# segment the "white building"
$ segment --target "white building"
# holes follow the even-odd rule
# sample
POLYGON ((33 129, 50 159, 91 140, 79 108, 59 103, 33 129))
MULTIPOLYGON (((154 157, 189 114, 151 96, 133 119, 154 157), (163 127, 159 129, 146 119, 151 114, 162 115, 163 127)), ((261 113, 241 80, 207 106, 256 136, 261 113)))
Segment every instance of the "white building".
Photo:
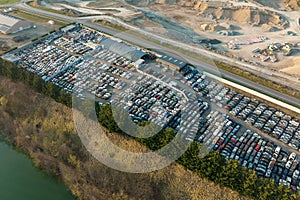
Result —
POLYGON ((18 32, 32 27, 32 24, 29 22, 22 19, 18 18, 8 15, 4 14, 6 15, 0 13, 0 32, 4 34, 11 34, 16 33, 18 32))

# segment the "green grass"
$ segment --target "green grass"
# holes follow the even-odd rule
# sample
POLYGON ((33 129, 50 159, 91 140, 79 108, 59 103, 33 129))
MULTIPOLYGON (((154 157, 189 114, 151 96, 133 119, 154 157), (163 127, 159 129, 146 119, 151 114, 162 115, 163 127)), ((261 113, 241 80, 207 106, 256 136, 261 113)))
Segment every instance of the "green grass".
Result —
POLYGON ((50 12, 64 15, 72 17, 79 17, 79 15, 66 12, 62 11, 49 8, 46 7, 41 5, 34 5, 34 3, 32 0, 31 2, 27 2, 27 6, 28 5, 35 8, 46 11, 50 12))
POLYGON ((240 76, 247 79, 257 83, 268 87, 280 92, 296 98, 299 99, 300 99, 300 92, 286 86, 282 85, 280 85, 272 81, 261 78, 251 73, 230 65, 219 62, 216 62, 217 67, 219 68, 227 71, 240 76))
POLYGON ((18 0, 0 0, 0 5, 5 4, 10 4, 15 3, 20 1, 18 0))
MULTIPOLYGON (((183 49, 166 43, 160 42, 154 39, 144 35, 138 33, 131 30, 131 34, 136 35, 136 36, 147 40, 159 45, 175 51, 191 57, 197 59, 197 60, 206 62, 210 63, 214 65, 218 68, 229 72, 235 74, 252 81, 268 87, 275 90, 293 97, 300 99, 300 92, 295 90, 291 88, 274 82, 260 77, 247 71, 241 69, 235 66, 234 66, 214 60, 212 60, 209 58, 205 56, 192 52, 183 49)), ((119 27, 116 27, 108 23, 104 25, 109 26, 117 30, 121 30, 122 31, 119 27)), ((134 44, 138 46, 140 45, 134 44)))
POLYGON ((32 21, 38 23, 47 23, 49 20, 53 20, 54 21, 56 25, 61 26, 68 24, 68 22, 56 19, 51 18, 41 15, 21 10, 17 10, 19 11, 14 12, 14 15, 18 17, 26 19, 30 21, 32 21))
MULTIPOLYGON (((137 35, 137 36, 157 44, 170 49, 191 57, 201 61, 208 62, 212 64, 214 64, 219 68, 240 76, 246 78, 250 80, 278 91, 294 97, 300 99, 300 92, 293 89, 262 78, 256 75, 243 70, 231 65, 223 63, 217 61, 213 61, 205 56, 191 52, 175 46, 165 43, 160 42, 155 39, 146 36, 138 33, 136 32, 131 31, 131 34, 137 35)), ((109 26, 117 30, 122 31, 127 31, 127 29, 126 28, 119 25, 113 24, 108 22, 98 21, 99 22, 95 22, 107 26, 109 26)), ((49 11, 69 15, 69 13, 63 13, 50 9, 52 10, 47 10, 49 11)), ((45 10, 47 9, 41 6, 38 6, 45 10)), ((8 1, 10 0, 0 0, 0 2, 3 1, 8 1)), ((16 0, 12 0, 10 1, 15 1, 16 0)), ((140 45, 134 44, 138 46, 140 45)))
POLYGON ((117 30, 122 31, 127 31, 129 30, 124 27, 116 24, 114 24, 106 20, 98 20, 96 21, 95 22, 95 23, 100 24, 106 26, 108 26, 117 30))

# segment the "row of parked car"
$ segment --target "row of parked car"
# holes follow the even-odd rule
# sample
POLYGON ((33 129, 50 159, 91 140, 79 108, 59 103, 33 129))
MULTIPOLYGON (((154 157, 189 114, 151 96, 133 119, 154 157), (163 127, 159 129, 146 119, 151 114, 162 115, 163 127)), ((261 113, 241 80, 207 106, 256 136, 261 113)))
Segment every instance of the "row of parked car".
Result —
POLYGON ((192 67, 187 66, 180 71, 186 79, 183 82, 192 87, 202 98, 207 100, 221 108, 225 108, 231 114, 232 118, 226 113, 215 110, 211 110, 207 116, 200 119, 198 133, 194 139, 198 142, 218 152, 227 159, 234 159, 240 161, 242 166, 255 170, 259 176, 263 176, 268 178, 272 178, 278 183, 282 183, 289 186, 293 189, 300 190, 300 179, 299 175, 300 167, 298 159, 295 153, 292 153, 285 149, 254 132, 247 127, 243 127, 239 124, 233 118, 236 117, 246 122, 251 127, 259 129, 286 143, 295 149, 299 151, 299 120, 286 114, 279 110, 269 106, 253 98, 250 98, 228 88, 218 82, 208 79, 200 72, 192 67))
POLYGON ((299 151, 300 146, 299 146, 300 132, 299 120, 273 107, 271 107, 255 99, 247 97, 243 95, 229 89, 223 86, 220 87, 220 83, 211 90, 216 94, 214 95, 210 93, 208 95, 213 101, 217 102, 226 108, 231 114, 244 121, 250 125, 278 139, 287 144, 293 148, 299 151))
POLYGON ((226 108, 232 115, 244 121, 250 125, 278 139, 287 144, 294 149, 299 150, 300 146, 299 140, 300 138, 300 126, 299 120, 273 107, 271 107, 253 98, 250 98, 235 91, 216 81, 207 79, 197 70, 191 67, 187 67, 181 71, 186 78, 187 84, 191 85, 193 89, 203 96, 207 98, 212 102, 222 108, 226 108))
MULTIPOLYGON (((102 70, 103 64, 97 65, 95 67, 94 63, 95 61, 91 59, 86 59, 86 60, 79 62, 51 80, 56 84, 62 87, 67 91, 75 93, 79 95, 83 91, 87 91, 99 98, 107 100, 113 95, 111 89, 114 88, 118 90, 122 90, 127 84, 127 83, 114 76, 107 73, 102 70)), ((82 93, 80 96, 82 97, 82 93)))
POLYGON ((300 189, 300 181, 299 172, 300 168, 298 159, 295 153, 291 153, 249 129, 245 130, 237 123, 226 114, 213 110, 205 117, 202 116, 197 135, 196 142, 203 143, 204 147, 217 151, 227 159, 234 159, 239 161, 242 166, 255 170, 259 176, 261 176, 274 179, 276 183, 282 183, 289 186, 293 189, 300 189))
POLYGON ((65 35, 66 36, 63 36, 54 41, 54 44, 61 48, 66 50, 72 53, 80 55, 83 55, 88 52, 92 50, 92 48, 88 46, 87 47, 84 43, 78 42, 75 40, 71 40, 73 39, 69 37, 65 35))
POLYGON ((146 121, 150 120, 157 123, 157 125, 162 126, 174 116, 181 108, 180 99, 177 97, 176 92, 173 91, 165 85, 163 85, 159 82, 146 76, 141 76, 138 80, 134 81, 127 90, 119 94, 119 101, 124 102, 124 109, 128 110, 129 114, 133 120, 137 122, 146 121))
POLYGON ((91 56, 98 59, 103 60, 107 62, 116 66, 128 69, 132 69, 132 64, 131 66, 132 61, 118 54, 107 49, 102 46, 98 46, 92 53, 91 51, 91 56))
POLYGON ((66 31, 64 35, 66 35, 71 38, 72 41, 84 43, 91 43, 98 44, 104 37, 104 35, 100 32, 84 27, 78 24, 75 24, 76 27, 68 31, 66 31))
POLYGON ((191 141, 195 141, 197 137, 199 131, 199 127, 201 123, 202 123, 204 118, 202 117, 205 115, 209 108, 209 103, 205 102, 200 99, 199 98, 197 104, 193 103, 189 103, 179 112, 179 116, 177 116, 173 119, 169 125, 171 127, 178 131, 179 136, 180 135, 187 140, 191 141), (174 119, 176 123, 172 123, 174 119))
POLYGON ((100 64, 100 68, 106 71, 119 77, 122 77, 129 80, 130 79, 133 77, 132 73, 118 68, 117 67, 104 64, 100 64))
POLYGON ((18 53, 14 54, 17 55, 20 59, 20 63, 24 68, 28 68, 31 71, 41 76, 42 77, 50 77, 60 71, 70 63, 77 59, 76 58, 67 52, 64 51, 54 46, 50 45, 50 46, 46 45, 43 41, 40 41, 26 48, 21 49, 18 53))

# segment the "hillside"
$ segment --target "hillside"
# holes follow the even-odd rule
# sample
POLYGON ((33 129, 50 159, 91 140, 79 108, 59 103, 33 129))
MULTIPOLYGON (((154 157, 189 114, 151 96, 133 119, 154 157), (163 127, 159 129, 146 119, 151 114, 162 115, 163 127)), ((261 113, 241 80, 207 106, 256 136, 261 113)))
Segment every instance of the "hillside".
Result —
POLYGON ((283 0, 284 5, 285 4, 292 9, 295 10, 299 11, 300 9, 300 1, 298 0, 283 0))
POLYGON ((172 4, 176 3, 182 6, 198 11, 197 15, 218 20, 227 20, 236 22, 241 23, 247 23, 256 26, 267 25, 275 27, 280 30, 285 29, 289 22, 281 16, 276 13, 273 13, 266 10, 261 10, 256 8, 240 6, 233 6, 232 4, 225 1, 211 1, 205 2, 197 0, 185 0, 175 1, 157 0, 156 3, 163 4, 172 4))
MULTIPOLYGON (((145 174, 128 174, 113 170, 100 163, 90 156, 81 143, 76 133, 73 122, 71 109, 29 89, 25 85, 18 83, 16 84, 5 78, 0 77, 0 130, 5 132, 9 141, 13 142, 16 146, 29 154, 33 159, 36 166, 61 178, 69 187, 73 194, 81 199, 172 199, 203 199, 207 200, 224 199, 232 200, 247 199, 238 195, 237 193, 229 189, 221 187, 211 182, 201 178, 194 173, 184 170, 182 166, 175 164, 159 171, 145 174)), ((145 147, 132 140, 116 134, 107 133, 113 140, 123 146, 129 147, 133 150, 145 150, 145 147)))
MULTIPOLYGON (((148 4, 149 5, 155 3, 166 4, 170 4, 179 3, 183 5, 184 6, 195 6, 197 7, 204 2, 208 2, 210 1, 195 0, 126 0, 126 2, 140 6, 144 6, 148 4)), ((294 10, 299 10, 300 8, 300 1, 298 0, 252 0, 248 0, 248 2, 252 2, 260 4, 260 5, 272 7, 277 9, 283 7, 289 7, 294 10)), ((220 5, 221 8, 222 6, 222 4, 226 2, 221 0, 219 1, 211 1, 212 2, 220 5)), ((232 0, 237 2, 240 0, 232 0)), ((50 1, 52 0, 48 0, 46 1, 50 1)), ((208 3, 203 3, 206 4, 208 3)))
POLYGON ((298 0, 271 0, 273 1, 267 0, 250 0, 250 2, 253 2, 258 3, 264 6, 272 7, 276 9, 278 9, 282 8, 287 7, 293 10, 300 10, 300 1, 298 0))

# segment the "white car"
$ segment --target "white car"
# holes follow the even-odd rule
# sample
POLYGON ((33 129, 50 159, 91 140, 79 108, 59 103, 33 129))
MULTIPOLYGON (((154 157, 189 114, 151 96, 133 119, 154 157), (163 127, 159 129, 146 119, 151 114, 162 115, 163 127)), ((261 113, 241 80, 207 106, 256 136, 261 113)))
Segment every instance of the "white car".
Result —
POLYGON ((270 179, 271 175, 272 170, 270 169, 268 169, 265 175, 268 179, 269 177, 270 179))
POLYGON ((293 174, 293 179, 298 179, 299 175, 299 170, 295 170, 293 174))
POLYGON ((291 161, 288 161, 285 166, 288 170, 291 166, 292 164, 292 162, 291 161))
POLYGON ((290 158, 288 159, 293 161, 296 157, 296 153, 292 152, 289 157, 290 158))

